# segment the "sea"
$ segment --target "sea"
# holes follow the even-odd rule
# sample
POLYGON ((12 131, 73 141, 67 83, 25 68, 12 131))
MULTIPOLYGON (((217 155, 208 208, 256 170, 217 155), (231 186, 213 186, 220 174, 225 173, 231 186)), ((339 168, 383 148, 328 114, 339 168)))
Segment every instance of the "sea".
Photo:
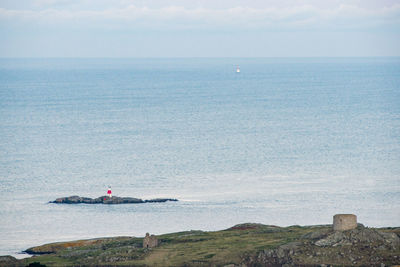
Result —
POLYGON ((370 227, 400 226, 400 57, 388 58, 69 58, 0 58, 0 255, 24 256, 20 252, 30 247, 52 242, 111 236, 144 236, 146 232, 158 234, 190 230, 212 231, 225 229, 241 223, 250 222, 281 226, 298 225, 331 224, 334 214, 345 213, 357 214, 358 222, 370 227), (114 195, 148 199, 160 197, 177 198, 178 202, 115 205, 49 204, 58 197, 76 195, 96 198, 105 194, 110 185, 114 195))

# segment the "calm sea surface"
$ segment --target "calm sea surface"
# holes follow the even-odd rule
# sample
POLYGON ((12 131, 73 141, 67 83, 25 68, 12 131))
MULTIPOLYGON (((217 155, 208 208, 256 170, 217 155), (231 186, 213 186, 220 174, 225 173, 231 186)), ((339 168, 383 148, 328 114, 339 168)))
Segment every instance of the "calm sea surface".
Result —
POLYGON ((0 255, 13 254, 32 246, 48 242, 117 235, 143 236, 147 232, 158 234, 191 229, 220 230, 245 221, 284 226, 291 225, 329 224, 336 213, 355 213, 360 222, 368 226, 400 226, 400 58, 229 59, 0 59, 0 255), (114 195, 144 198, 163 197, 179 198, 179 202, 132 205, 59 205, 46 203, 58 197, 73 195, 96 197, 106 194, 108 184, 112 186, 114 195), (236 65, 240 65, 241 73, 236 73, 236 65))

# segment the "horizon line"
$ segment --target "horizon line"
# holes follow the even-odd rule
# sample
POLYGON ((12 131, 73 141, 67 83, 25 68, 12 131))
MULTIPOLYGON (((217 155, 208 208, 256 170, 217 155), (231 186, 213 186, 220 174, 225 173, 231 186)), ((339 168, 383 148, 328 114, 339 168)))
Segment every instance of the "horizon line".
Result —
POLYGON ((240 59, 252 59, 261 58, 280 59, 313 58, 400 58, 400 55, 382 56, 378 56, 373 56, 159 56, 155 57, 151 56, 130 56, 124 57, 102 56, 14 56, 6 57, 0 56, 0 59, 212 59, 210 58, 217 59, 231 59, 235 58, 240 59))

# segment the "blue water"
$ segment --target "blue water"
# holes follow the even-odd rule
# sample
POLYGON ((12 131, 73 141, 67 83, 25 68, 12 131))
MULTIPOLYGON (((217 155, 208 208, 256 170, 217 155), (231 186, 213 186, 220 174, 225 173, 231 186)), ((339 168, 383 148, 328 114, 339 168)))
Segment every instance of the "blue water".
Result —
POLYGON ((399 226, 400 214, 400 58, 352 58, 228 59, 0 59, 0 224, 0 255, 13 254, 32 246, 55 241, 118 235, 143 236, 147 231, 156 234, 192 229, 219 230, 244 222, 255 222, 285 226, 296 224, 305 225, 330 223, 335 213, 355 213, 359 222, 369 226, 399 226), (77 195, 95 197, 105 194, 108 185, 112 186, 114 195, 145 198, 160 197, 179 198, 179 202, 111 206, 105 205, 54 205, 46 202, 62 196, 77 195), (240 65, 241 73, 235 73, 236 65, 240 65))

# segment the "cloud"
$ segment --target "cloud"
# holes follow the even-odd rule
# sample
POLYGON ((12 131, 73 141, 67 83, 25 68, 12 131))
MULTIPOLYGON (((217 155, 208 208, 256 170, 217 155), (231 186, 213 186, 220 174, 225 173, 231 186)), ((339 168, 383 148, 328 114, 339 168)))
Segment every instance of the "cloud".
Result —
POLYGON ((0 0, 0 56, 121 56, 279 56, 344 56, 399 55, 400 25, 400 2, 392 0, 265 0, 92 0, 0 0))
POLYGON ((61 5, 59 4, 64 5, 68 4, 72 1, 66 0, 35 0, 33 1, 35 6, 48 6, 61 5))
POLYGON ((36 4, 44 4, 45 8, 39 10, 29 9, 10 9, 0 8, 0 21, 11 23, 21 21, 25 23, 40 23, 44 25, 80 25, 80 27, 102 27, 106 25, 116 28, 159 29, 196 29, 200 28, 213 29, 257 29, 282 30, 301 29, 305 30, 332 29, 346 30, 394 25, 400 25, 400 4, 395 4, 372 9, 355 5, 338 4, 333 8, 307 4, 290 7, 279 7, 275 6, 259 8, 248 6, 239 6, 224 8, 192 7, 176 6, 152 7, 132 5, 130 1, 119 1, 118 7, 106 7, 102 9, 81 9, 48 7, 48 5, 62 5, 67 2, 63 0, 36 0, 36 4), (130 3, 124 6, 120 3, 130 3))

